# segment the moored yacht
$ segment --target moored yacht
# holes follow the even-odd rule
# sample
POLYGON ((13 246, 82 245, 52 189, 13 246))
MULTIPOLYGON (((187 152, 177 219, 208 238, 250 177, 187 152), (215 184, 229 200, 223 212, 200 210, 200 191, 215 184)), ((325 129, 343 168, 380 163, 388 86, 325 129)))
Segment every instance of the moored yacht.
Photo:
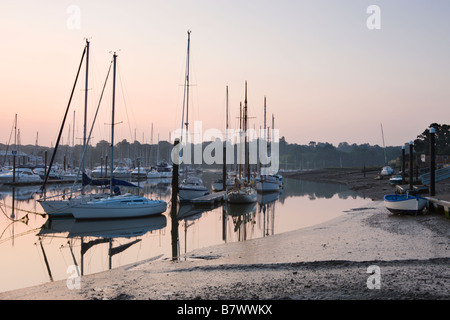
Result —
POLYGON ((190 176, 183 180, 181 184, 179 186, 179 192, 178 196, 180 201, 189 201, 196 198, 209 194, 209 192, 207 188, 203 185, 203 181, 199 178, 190 176))

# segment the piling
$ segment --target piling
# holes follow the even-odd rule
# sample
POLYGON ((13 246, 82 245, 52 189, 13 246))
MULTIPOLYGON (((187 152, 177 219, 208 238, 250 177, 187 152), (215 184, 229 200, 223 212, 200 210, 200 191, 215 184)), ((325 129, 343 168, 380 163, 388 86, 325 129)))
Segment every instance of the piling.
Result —
POLYGON ((413 190, 413 181, 414 177, 413 164, 413 141, 411 141, 409 145, 409 189, 412 190, 413 190))
POLYGON ((226 171, 226 145, 227 141, 224 142, 223 151, 223 167, 222 174, 223 186, 222 190, 224 191, 228 190, 226 188, 226 182, 227 178, 226 171))
POLYGON ((402 168, 401 166, 402 170, 402 184, 406 183, 405 182, 405 169, 406 171, 405 164, 405 145, 403 145, 402 148, 402 168))
MULTIPOLYGON (((172 185, 171 208, 171 230, 172 252, 172 261, 178 261, 178 212, 177 208, 178 202, 179 176, 179 164, 174 162, 173 162, 172 185)), ((174 150, 179 143, 179 140, 177 138, 174 143, 174 150)))
POLYGON ((436 168, 435 157, 435 128, 431 127, 433 128, 430 128, 430 187, 429 185, 430 191, 429 189, 430 196, 435 196, 435 172, 436 168))

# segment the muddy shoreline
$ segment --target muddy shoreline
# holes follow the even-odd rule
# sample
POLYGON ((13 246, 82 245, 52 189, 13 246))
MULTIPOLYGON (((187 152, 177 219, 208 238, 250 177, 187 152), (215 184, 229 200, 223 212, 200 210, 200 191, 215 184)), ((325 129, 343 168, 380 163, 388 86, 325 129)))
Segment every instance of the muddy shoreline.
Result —
POLYGON ((322 224, 273 236, 241 242, 223 244, 195 250, 175 262, 168 259, 153 259, 103 272, 81 277, 79 288, 69 289, 66 281, 59 281, 29 288, 0 293, 0 299, 26 300, 230 300, 450 300, 450 221, 441 214, 426 212, 417 216, 393 215, 386 210, 381 199, 386 192, 392 192, 392 187, 387 180, 377 181, 359 172, 326 172, 302 175, 307 180, 343 183, 369 197, 366 207, 352 209, 342 216, 322 224), (380 287, 369 287, 378 282, 380 287), (378 269, 379 278, 373 278, 376 273, 378 269))
MULTIPOLYGON (((296 179, 320 182, 333 183, 346 185, 352 190, 356 191, 373 200, 383 200, 384 194, 395 193, 395 186, 389 182, 388 176, 380 180, 374 179, 379 172, 379 170, 366 171, 365 173, 359 169, 323 169, 321 170, 306 171, 298 173, 288 173, 283 176, 290 178, 296 179)), ((450 200, 450 178, 436 183, 436 194, 439 198, 450 200)))

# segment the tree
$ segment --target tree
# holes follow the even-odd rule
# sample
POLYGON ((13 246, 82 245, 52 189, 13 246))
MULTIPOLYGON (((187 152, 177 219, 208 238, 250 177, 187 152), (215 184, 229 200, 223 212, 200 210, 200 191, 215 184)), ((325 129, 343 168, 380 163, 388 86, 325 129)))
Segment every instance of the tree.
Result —
POLYGON ((430 129, 435 127, 435 132, 436 154, 439 155, 446 155, 450 154, 450 125, 445 124, 441 125, 436 123, 432 123, 422 134, 420 134, 414 142, 414 148, 417 153, 422 153, 429 154, 430 147, 429 142, 430 129))

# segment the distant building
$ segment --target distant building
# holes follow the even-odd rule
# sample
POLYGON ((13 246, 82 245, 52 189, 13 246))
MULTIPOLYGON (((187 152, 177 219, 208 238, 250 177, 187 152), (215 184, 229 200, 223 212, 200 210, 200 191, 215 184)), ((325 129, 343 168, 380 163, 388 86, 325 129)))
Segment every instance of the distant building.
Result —
POLYGON ((37 157, 33 155, 29 155, 21 151, 7 150, 9 151, 1 150, 0 151, 0 165, 5 166, 12 166, 13 164, 14 153, 15 151, 16 161, 16 165, 32 165, 39 164, 43 162, 42 157, 37 157))
MULTIPOLYGON (((436 164, 439 165, 446 165, 450 163, 450 155, 436 155, 436 164)), ((422 165, 429 165, 430 163, 430 155, 422 154, 421 155, 420 159, 422 163, 422 165)))

